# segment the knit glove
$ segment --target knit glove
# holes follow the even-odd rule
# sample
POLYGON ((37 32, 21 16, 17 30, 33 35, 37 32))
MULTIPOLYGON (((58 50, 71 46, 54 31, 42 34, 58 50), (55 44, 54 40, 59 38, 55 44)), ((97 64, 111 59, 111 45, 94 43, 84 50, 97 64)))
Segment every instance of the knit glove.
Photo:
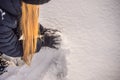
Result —
POLYGON ((61 32, 55 29, 48 28, 44 28, 41 24, 40 26, 40 33, 42 36, 41 35, 42 40, 41 38, 42 43, 42 47, 48 47, 56 49, 58 49, 58 46, 60 45, 61 37, 60 39, 60 34, 57 34, 61 32))

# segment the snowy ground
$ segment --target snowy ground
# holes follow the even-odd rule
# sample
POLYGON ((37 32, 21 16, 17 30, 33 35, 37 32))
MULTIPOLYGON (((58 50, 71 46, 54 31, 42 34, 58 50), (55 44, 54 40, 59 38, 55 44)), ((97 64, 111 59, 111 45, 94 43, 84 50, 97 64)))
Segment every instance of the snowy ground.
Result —
POLYGON ((40 51, 40 53, 36 54, 33 60, 32 66, 30 67, 24 66, 20 68, 16 68, 12 69, 11 74, 5 74, 8 76, 2 76, 0 80, 53 80, 120 80, 120 25, 120 4, 119 6, 120 2, 119 0, 63 0, 53 0, 47 4, 41 6, 41 11, 40 22, 45 26, 58 29, 61 30, 62 34, 62 39, 63 39, 61 47, 59 50, 56 50, 45 48, 40 51))

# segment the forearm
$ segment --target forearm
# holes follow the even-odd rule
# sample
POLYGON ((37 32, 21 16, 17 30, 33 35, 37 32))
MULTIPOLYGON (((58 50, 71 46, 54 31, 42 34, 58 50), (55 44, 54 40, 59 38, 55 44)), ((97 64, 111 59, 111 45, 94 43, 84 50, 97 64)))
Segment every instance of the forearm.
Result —
POLYGON ((17 37, 12 30, 13 29, 8 28, 5 26, 1 25, 0 27, 4 28, 3 29, 2 31, 0 28, 0 52, 9 56, 14 57, 19 57, 23 55, 22 43, 19 41, 17 37), (8 29, 8 31, 5 30, 8 29))

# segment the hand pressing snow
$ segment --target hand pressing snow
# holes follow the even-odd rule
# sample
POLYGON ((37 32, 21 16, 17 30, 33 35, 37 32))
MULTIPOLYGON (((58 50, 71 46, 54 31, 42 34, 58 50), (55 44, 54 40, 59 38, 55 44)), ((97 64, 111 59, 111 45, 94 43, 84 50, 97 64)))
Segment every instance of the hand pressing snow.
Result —
POLYGON ((40 38, 42 38, 41 42, 42 40, 42 47, 48 47, 56 49, 58 49, 58 45, 60 45, 61 38, 60 37, 60 31, 59 31, 55 29, 45 28, 41 25, 40 26, 40 35, 41 33, 40 38), (41 37, 41 35, 42 35, 42 36, 41 37))

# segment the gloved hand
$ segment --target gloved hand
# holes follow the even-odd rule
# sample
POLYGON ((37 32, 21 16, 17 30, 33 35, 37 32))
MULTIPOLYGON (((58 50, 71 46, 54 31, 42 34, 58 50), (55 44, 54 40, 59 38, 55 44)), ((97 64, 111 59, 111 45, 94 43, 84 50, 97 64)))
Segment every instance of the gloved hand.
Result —
POLYGON ((45 28, 41 25, 40 26, 40 33, 42 36, 42 47, 48 47, 56 49, 58 49, 58 45, 60 45, 60 40, 61 42, 60 35, 56 33, 60 33, 61 32, 55 29, 45 28))
POLYGON ((8 65, 7 61, 0 56, 0 75, 1 75, 6 72, 7 72, 6 68, 7 68, 9 64, 8 65))
MULTIPOLYGON (((48 47, 56 49, 58 49, 58 47, 60 44, 61 39, 59 34, 56 34, 61 32, 55 29, 45 28, 40 24, 40 28, 39 26, 40 31, 39 36, 40 34, 39 39, 40 39, 38 44, 37 47, 38 47, 37 51, 40 51, 38 50, 42 47, 48 47), (40 46, 41 46, 41 47, 40 48, 40 46)), ((22 41, 24 39, 22 35, 19 39, 20 40, 22 41)))

